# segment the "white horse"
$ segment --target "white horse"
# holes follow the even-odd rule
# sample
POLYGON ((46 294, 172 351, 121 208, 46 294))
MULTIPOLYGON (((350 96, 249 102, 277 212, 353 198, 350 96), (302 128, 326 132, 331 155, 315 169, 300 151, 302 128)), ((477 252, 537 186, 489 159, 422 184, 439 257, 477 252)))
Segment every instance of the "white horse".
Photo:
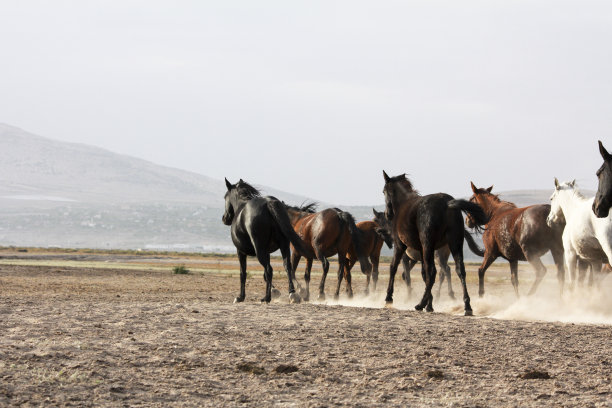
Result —
POLYGON ((555 190, 551 197, 551 210, 547 218, 547 222, 549 226, 562 221, 563 216, 566 222, 565 228, 562 236, 566 266, 571 276, 573 288, 576 281, 575 277, 576 263, 579 259, 591 264, 593 277, 597 285, 601 278, 602 262, 609 262, 612 258, 612 219, 611 215, 605 218, 597 218, 592 211, 593 198, 588 198, 582 195, 577 189, 574 181, 560 184, 555 177, 555 190))

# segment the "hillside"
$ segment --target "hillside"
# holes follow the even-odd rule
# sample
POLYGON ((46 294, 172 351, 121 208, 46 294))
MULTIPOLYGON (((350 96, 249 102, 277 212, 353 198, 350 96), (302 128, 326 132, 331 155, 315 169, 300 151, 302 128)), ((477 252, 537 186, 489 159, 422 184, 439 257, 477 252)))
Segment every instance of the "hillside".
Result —
MULTIPOLYGON (((38 136, 12 126, 0 124, 0 150, 3 158, 0 162, 0 245, 114 248, 135 248, 233 251, 228 228, 220 222, 224 204, 222 199, 226 189, 223 181, 190 172, 158 165, 141 159, 118 154, 92 146, 61 142, 38 136)), ((503 198, 521 205, 548 202, 551 191, 546 190, 503 192, 503 198)), ((265 194, 272 194, 290 203, 300 203, 308 199, 264 186, 260 186, 265 194)), ((340 206, 354 214, 357 220, 371 219, 371 206, 340 206)))

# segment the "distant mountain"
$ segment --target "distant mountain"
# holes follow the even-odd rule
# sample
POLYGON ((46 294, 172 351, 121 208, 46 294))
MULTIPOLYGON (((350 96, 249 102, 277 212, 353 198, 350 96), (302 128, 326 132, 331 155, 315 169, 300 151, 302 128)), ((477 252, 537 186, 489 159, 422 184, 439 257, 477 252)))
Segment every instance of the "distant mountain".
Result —
MULTIPOLYGON (((190 172, 158 165, 147 161, 87 145, 61 142, 38 136, 7 124, 0 124, 0 232, 0 245, 114 248, 140 248, 233 251, 228 228, 221 223, 226 188, 223 181, 190 172)), ((547 190, 501 192, 502 198, 523 205, 548 202, 551 191, 547 190)), ((301 203, 310 199, 264 186, 260 186, 265 194, 271 194, 290 203, 301 203)), ((353 214, 358 221, 372 218, 371 206, 339 206, 353 214)), ((329 204, 321 203, 320 208, 326 208, 329 204)), ((377 209, 382 210, 383 206, 378 204, 377 209)))

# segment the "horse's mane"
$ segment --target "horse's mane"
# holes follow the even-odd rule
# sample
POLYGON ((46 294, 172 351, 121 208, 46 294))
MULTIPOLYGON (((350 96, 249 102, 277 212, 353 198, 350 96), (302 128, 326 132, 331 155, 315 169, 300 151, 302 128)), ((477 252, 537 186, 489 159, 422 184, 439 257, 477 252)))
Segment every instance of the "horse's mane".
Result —
POLYGON ((396 182, 401 184, 400 185, 407 191, 404 192, 418 194, 418 192, 414 187, 411 181, 407 178, 405 173, 397 176, 390 177, 389 182, 390 183, 396 182))
POLYGON ((236 187, 238 195, 241 199, 248 200, 256 197, 260 197, 261 195, 260 191, 256 188, 246 182, 241 180, 237 183, 236 187))
POLYGON ((290 209, 296 211, 309 213, 311 214, 316 212, 317 204, 316 202, 308 202, 310 203, 305 202, 303 203, 299 206, 291 206, 283 202, 287 209, 290 209))
POLYGON ((571 185, 567 182, 566 181, 563 185, 563 187, 569 187, 564 190, 566 190, 571 191, 575 196, 581 199, 589 199, 577 188, 579 187, 575 184, 571 185))
POLYGON ((488 192, 487 191, 483 189, 478 189, 484 191, 479 191, 479 195, 485 195, 493 201, 493 202, 508 206, 515 208, 518 206, 514 203, 509 201, 503 200, 499 197, 499 194, 495 194, 488 192))

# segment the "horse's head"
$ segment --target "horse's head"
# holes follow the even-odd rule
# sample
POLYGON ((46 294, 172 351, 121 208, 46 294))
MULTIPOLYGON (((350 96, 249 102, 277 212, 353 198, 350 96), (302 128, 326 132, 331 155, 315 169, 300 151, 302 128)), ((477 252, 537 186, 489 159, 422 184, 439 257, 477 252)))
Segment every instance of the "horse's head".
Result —
POLYGON ((385 215, 388 220, 393 220, 395 213, 393 203, 405 198, 410 194, 414 194, 418 193, 413 188, 412 184, 406 177, 405 173, 397 176, 391 177, 383 170, 383 176, 385 181, 385 185, 383 189, 383 193, 385 197, 385 215))
POLYGON ((232 185, 225 177, 226 188, 227 186, 227 191, 224 196, 225 202, 225 209, 224 213, 222 217, 222 222, 226 225, 231 225, 234 218, 235 209, 234 208, 237 196, 237 185, 232 185))
POLYGON ((610 155, 604 147, 601 141, 599 141, 599 150, 604 162, 597 172, 598 182, 598 187, 592 208, 595 215, 599 218, 604 218, 608 216, 610 208, 612 205, 612 155, 610 155))
POLYGON ((233 185, 225 178, 226 187, 228 189, 225 195, 225 212, 222 218, 223 223, 226 225, 231 225, 236 213, 240 211, 244 203, 252 198, 261 196, 260 191, 241 179, 237 183, 233 185))
POLYGON ((561 202, 562 201, 561 196, 567 191, 575 191, 575 180, 569 182, 565 182, 561 184, 558 182, 557 178, 554 178, 555 189, 553 193, 550 198, 551 204, 551 209, 549 214, 547 217, 546 222, 549 227, 552 227, 556 225, 564 225, 566 221, 565 222, 565 217, 562 209, 561 202))
MULTIPOLYGON (((479 205, 484 208, 487 208, 483 205, 488 201, 489 196, 494 195, 491 193, 493 186, 486 188, 479 188, 475 186, 473 182, 471 182, 471 186, 473 193, 469 200, 469 201, 479 205)), ((469 213, 467 213, 465 221, 468 228, 477 228, 479 227, 469 213)))
POLYGON ((378 226, 374 231, 382 238, 389 248, 392 248, 393 244, 392 232, 392 227, 390 222, 385 216, 383 212, 378 212, 373 208, 374 219, 373 220, 378 226))

